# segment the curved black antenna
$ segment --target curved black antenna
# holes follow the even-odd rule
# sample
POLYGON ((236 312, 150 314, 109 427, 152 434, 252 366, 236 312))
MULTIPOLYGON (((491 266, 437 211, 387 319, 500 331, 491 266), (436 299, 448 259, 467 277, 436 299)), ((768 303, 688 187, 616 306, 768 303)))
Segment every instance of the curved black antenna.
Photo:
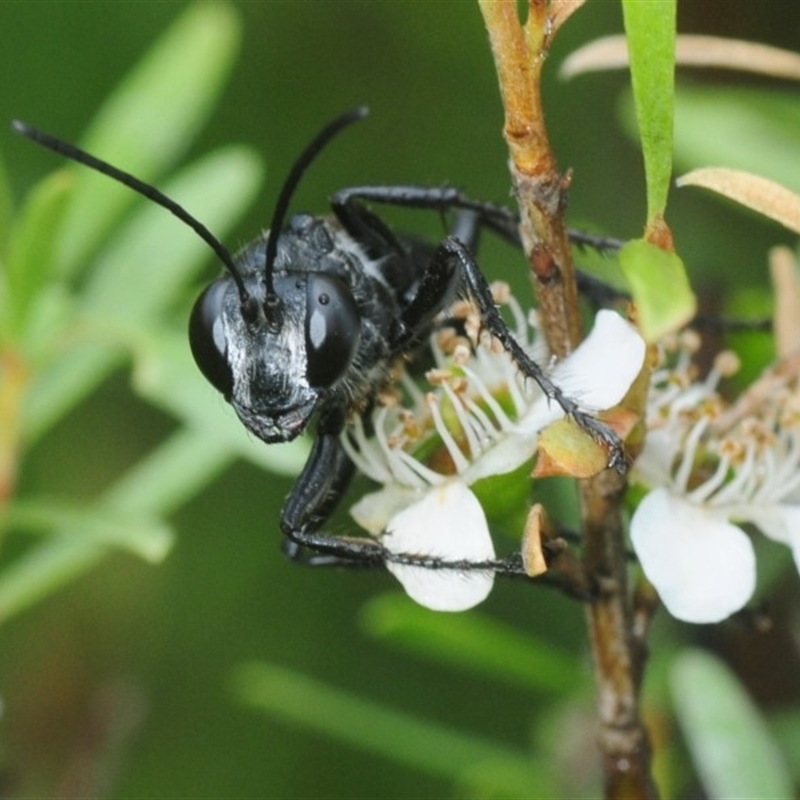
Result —
POLYGON ((277 252, 277 244, 286 215, 291 198, 305 170, 330 140, 345 127, 368 116, 369 110, 367 106, 360 106, 350 110, 326 125, 304 150, 295 162, 283 185, 275 206, 266 243, 265 266, 265 284, 266 288, 265 311, 268 319, 274 319, 278 313, 279 301, 274 289, 273 276, 274 263, 277 252))
POLYGON ((230 253, 207 228, 177 203, 152 186, 71 144, 57 138, 19 120, 13 120, 11 124, 14 131, 43 146, 69 159, 86 166, 115 180, 166 209, 187 225, 204 241, 208 244, 229 272, 236 283, 243 310, 249 306, 250 297, 230 253))

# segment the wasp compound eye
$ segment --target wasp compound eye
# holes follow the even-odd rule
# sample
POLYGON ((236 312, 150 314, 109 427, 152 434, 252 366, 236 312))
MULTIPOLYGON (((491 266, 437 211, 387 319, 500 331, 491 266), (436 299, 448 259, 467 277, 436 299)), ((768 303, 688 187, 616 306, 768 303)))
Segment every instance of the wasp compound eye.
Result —
POLYGON ((350 291, 343 281, 335 277, 318 274, 310 274, 307 283, 306 329, 307 379, 310 386, 318 388, 329 388, 345 373, 355 356, 360 340, 361 315, 350 291))
POLYGON ((191 350, 199 369, 210 383, 227 399, 231 397, 233 390, 233 376, 227 357, 227 342, 223 328, 222 307, 224 297, 230 285, 230 279, 224 278, 214 282, 205 289, 196 302, 191 314, 189 324, 189 338, 191 350))

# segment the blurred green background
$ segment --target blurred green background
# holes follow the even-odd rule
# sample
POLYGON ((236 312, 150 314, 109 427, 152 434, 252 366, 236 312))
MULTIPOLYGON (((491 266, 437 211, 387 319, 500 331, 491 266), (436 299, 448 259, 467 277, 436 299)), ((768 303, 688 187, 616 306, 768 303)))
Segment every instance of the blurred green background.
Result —
MULTIPOLYGON (((367 601, 395 587, 388 574, 302 569, 280 555, 277 518, 291 481, 239 463, 174 516, 178 542, 165 564, 152 566, 116 552, 95 571, 6 624, 0 649, 0 689, 2 696, 0 788, 6 796, 415 798, 453 796, 451 781, 355 749, 240 706, 228 688, 231 673, 242 661, 271 661, 395 708, 520 749, 531 747, 533 721, 554 713, 550 697, 427 661, 364 634, 358 613, 367 601)), ((354 104, 369 103, 373 117, 344 135, 313 167, 295 199, 294 208, 323 213, 327 196, 339 187, 361 183, 455 183, 478 197, 503 202, 509 195, 500 101, 480 15, 474 2, 272 2, 232 2, 243 23, 242 53, 212 121, 191 147, 190 158, 228 142, 246 142, 263 154, 267 165, 266 189, 229 241, 235 247, 266 226, 281 181, 296 154, 320 125, 354 104)), ((16 195, 58 165, 57 158, 8 132, 6 121, 16 116, 75 141, 100 103, 149 45, 186 7, 185 2, 118 2, 0 2, 0 143, 16 195)), ((569 219, 623 237, 637 236, 644 221, 644 189, 639 152, 622 131, 618 111, 627 76, 620 72, 558 83, 555 68, 569 51, 596 36, 621 30, 620 8, 613 0, 592 0, 566 27, 554 45, 545 93, 551 137, 562 168, 574 169, 569 219)), ((27 454, 20 480, 21 491, 90 498, 176 426, 172 419, 135 398, 122 371, 27 454)), ((675 194, 669 213, 677 243, 700 292, 716 297, 733 279, 753 287, 764 285, 766 249, 792 236, 698 193, 675 194)), ((764 637, 744 628, 681 628, 660 617, 655 638, 667 648, 682 640, 711 644, 732 659, 759 700, 774 704, 797 698, 796 678, 774 667, 789 644, 782 634, 764 637), (764 655, 756 669, 743 657, 755 646, 764 655)), ((587 663, 581 607, 549 591, 502 581, 482 611, 569 653, 578 666, 587 663)), ((797 49, 800 8, 783 2, 685 2, 679 29, 753 38, 797 49)), ((584 769, 569 762, 568 737, 592 738, 592 678, 585 665, 585 688, 565 729, 564 771, 584 769)), ((483 259, 487 273, 527 286, 523 262, 507 248, 488 246, 483 259)), ((389 214, 400 224, 438 237, 442 226, 434 215, 389 214)), ((730 86, 738 76, 704 76, 730 86)), ((5 555, 12 558, 20 545, 11 538, 5 555)), ((224 408, 209 388, 207 402, 224 408)), ((219 269, 208 259, 208 278, 219 269)))

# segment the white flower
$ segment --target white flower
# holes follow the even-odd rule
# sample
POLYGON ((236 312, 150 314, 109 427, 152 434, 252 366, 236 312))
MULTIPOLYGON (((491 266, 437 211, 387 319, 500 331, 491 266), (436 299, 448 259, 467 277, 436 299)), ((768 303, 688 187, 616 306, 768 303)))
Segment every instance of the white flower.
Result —
MULTIPOLYGON (((451 560, 455 558, 478 562, 494 561, 495 553, 483 509, 475 496, 463 481, 450 480, 433 486, 391 518, 381 542, 391 551, 397 553, 425 553, 451 560)), ((433 610, 448 611, 466 610, 481 602, 488 596, 493 584, 493 571, 459 573, 452 570, 430 569, 389 562, 387 567, 401 583, 410 597, 420 604, 433 610)))
MULTIPOLYGON (((368 439, 358 417, 342 441, 359 470, 385 487, 360 499, 350 510, 353 518, 388 550, 387 566, 415 601, 434 610, 463 611, 483 601, 493 588, 495 552, 485 515, 470 486, 484 477, 509 473, 533 458, 539 431, 564 414, 555 403, 550 403, 532 380, 525 380, 507 354, 488 338, 475 335, 471 346, 449 344, 446 355, 438 338, 433 336, 432 348, 438 368, 428 375, 434 389, 424 395, 406 380, 407 393, 415 399, 414 410, 383 406, 373 414, 372 426, 376 434, 368 439), (438 451, 446 453, 446 467, 423 463, 425 447, 433 442, 438 451), (424 560, 434 558, 453 564, 451 568, 432 568, 424 560), (458 562, 486 564, 486 569, 464 569, 458 562)), ((614 312, 600 311, 594 329, 575 352, 552 370, 552 379, 584 409, 591 412, 612 407, 623 398, 642 366, 646 345, 633 327, 614 312)), ((542 345, 535 340, 535 315, 527 319, 511 296, 507 301, 515 320, 515 336, 524 349, 542 364, 544 357, 542 345)))
POLYGON ((656 588, 665 606, 674 617, 688 622, 703 623, 720 621, 741 608, 749 599, 755 587, 755 555, 749 538, 736 526, 728 522, 725 510, 720 511, 691 502, 664 488, 660 487, 650 492, 639 505, 631 522, 631 536, 637 556, 647 577, 656 588))
POLYGON ((756 581, 755 555, 750 539, 734 522, 750 522, 771 538, 790 546, 800 569, 800 435, 796 377, 773 372, 761 378, 734 406, 726 406, 715 390, 719 378, 728 371, 726 353, 706 380, 690 382, 686 359, 675 369, 654 374, 648 407, 647 437, 633 474, 652 489, 638 505, 631 522, 631 539, 642 568, 672 615, 687 622, 706 623, 721 621, 744 606, 752 596, 756 581))

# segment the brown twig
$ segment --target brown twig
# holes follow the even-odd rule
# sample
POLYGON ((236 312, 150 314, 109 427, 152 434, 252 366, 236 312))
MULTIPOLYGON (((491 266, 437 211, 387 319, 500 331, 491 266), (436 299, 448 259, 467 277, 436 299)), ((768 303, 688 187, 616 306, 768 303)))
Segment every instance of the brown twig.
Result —
POLYGON ((611 800, 618 798, 656 798, 657 792, 650 776, 650 752, 647 734, 640 717, 639 695, 644 659, 643 642, 634 637, 634 618, 630 602, 620 504, 625 487, 624 477, 611 470, 605 470, 594 478, 581 482, 580 488, 584 533, 584 562, 588 574, 593 576, 600 589, 597 598, 587 606, 587 623, 594 660, 598 694, 598 709, 600 720, 600 744, 603 755, 607 798, 611 800))
MULTIPOLYGON (((552 352, 562 358, 576 347, 582 336, 574 268, 563 215, 570 177, 560 174, 547 137, 540 95, 541 73, 554 31, 579 4, 572 0, 529 0, 528 19, 521 25, 515 0, 479 0, 497 69, 506 116, 504 134, 511 157, 511 175, 521 214, 521 232, 538 300, 541 323, 552 352)), ((633 636, 634 622, 627 579, 620 500, 625 489, 625 477, 607 469, 594 478, 579 483, 585 539, 584 562, 587 574, 600 589, 596 598, 587 605, 587 620, 597 679, 600 726, 600 745, 603 753, 607 798, 653 798, 658 795, 650 777, 650 756, 648 739, 639 714, 638 698, 643 661, 643 643, 633 636)))
POLYGON ((539 304, 542 325, 552 353, 561 359, 570 353, 581 339, 581 326, 574 266, 564 224, 564 210, 570 177, 559 174, 548 140, 540 96, 541 72, 549 45, 548 4, 543 0, 531 0, 529 17, 524 28, 520 23, 515 3, 507 0, 479 0, 489 35, 505 110, 504 136, 511 156, 511 176, 521 215, 520 231, 531 268, 531 274, 539 304))

